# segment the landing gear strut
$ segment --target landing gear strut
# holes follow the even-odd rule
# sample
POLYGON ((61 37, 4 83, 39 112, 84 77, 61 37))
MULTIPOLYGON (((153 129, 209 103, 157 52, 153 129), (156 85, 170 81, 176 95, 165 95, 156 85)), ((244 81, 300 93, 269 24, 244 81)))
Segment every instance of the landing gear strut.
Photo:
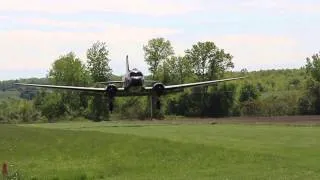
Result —
POLYGON ((113 102, 114 101, 110 100, 109 105, 109 110, 111 114, 113 110, 113 102))
POLYGON ((152 105, 155 105, 156 107, 156 109, 160 110, 161 108, 161 104, 160 97, 158 96, 152 96, 152 103, 151 101, 152 105))
POLYGON ((110 96, 110 94, 107 98, 109 112, 112 114, 114 107, 114 96, 110 96))
POLYGON ((109 111, 112 113, 114 106, 113 104, 115 95, 116 95, 117 89, 117 87, 115 85, 111 84, 107 86, 106 91, 106 95, 108 99, 109 105, 109 111))
POLYGON ((161 108, 161 102, 159 98, 157 98, 156 103, 156 107, 159 111, 161 108))

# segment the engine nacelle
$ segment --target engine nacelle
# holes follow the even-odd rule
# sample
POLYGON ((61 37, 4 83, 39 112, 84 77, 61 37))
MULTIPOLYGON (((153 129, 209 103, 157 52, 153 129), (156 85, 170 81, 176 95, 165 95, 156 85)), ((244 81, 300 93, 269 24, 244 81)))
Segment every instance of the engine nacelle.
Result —
POLYGON ((106 88, 106 92, 109 98, 110 96, 111 98, 115 96, 117 91, 117 87, 113 84, 109 84, 106 88))
POLYGON ((163 95, 165 91, 165 86, 161 83, 156 83, 154 84, 152 89, 154 93, 158 96, 163 95))

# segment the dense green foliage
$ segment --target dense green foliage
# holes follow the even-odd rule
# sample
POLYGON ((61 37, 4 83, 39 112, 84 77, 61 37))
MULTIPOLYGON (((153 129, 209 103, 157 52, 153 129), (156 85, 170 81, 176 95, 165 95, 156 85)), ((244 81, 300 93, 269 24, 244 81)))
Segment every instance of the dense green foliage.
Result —
POLYGON ((109 179, 252 179, 319 179, 319 154, 320 147, 318 141, 320 136, 318 127, 299 127, 256 125, 154 125, 110 123, 58 123, 50 124, 24 125, 28 127, 8 125, 0 125, 1 147, 0 159, 9 163, 9 175, 21 177, 22 179, 109 179))
POLYGON ((212 42, 199 42, 191 47, 193 48, 185 50, 186 56, 192 66, 193 73, 197 76, 197 80, 202 81, 216 79, 218 79, 222 77, 224 72, 228 69, 234 67, 232 60, 233 57, 228 53, 225 53, 223 49, 221 50, 212 42))
MULTIPOLYGON (((165 84, 175 84, 242 76, 247 76, 247 79, 228 82, 207 87, 187 89, 183 92, 161 97, 162 110, 152 109, 153 117, 161 119, 168 115, 177 115, 199 117, 253 116, 273 116, 307 114, 320 114, 320 84, 319 80, 320 62, 318 53, 306 59, 306 66, 299 69, 265 70, 248 72, 245 68, 239 72, 231 71, 234 66, 232 61, 233 56, 211 42, 197 42, 189 49, 185 50, 185 55, 176 56, 170 41, 163 38, 156 38, 148 41, 142 49, 145 55, 145 60, 151 73, 146 79, 159 81, 165 84)), ((109 119, 108 100, 100 95, 57 90, 43 92, 37 91, 33 88, 17 87, 12 84, 17 81, 1 81, 0 88, 3 90, 0 94, 1 101, 9 101, 5 98, 13 98, 19 101, 25 100, 34 105, 35 111, 50 121, 58 120, 67 117, 74 118, 83 117, 98 121, 109 119), (20 99, 16 96, 18 92, 20 99)), ((88 50, 86 63, 78 58, 71 52, 56 59, 49 71, 48 77, 40 79, 21 79, 20 82, 35 83, 47 83, 63 85, 90 86, 98 86, 97 82, 109 80, 118 80, 122 78, 112 74, 109 65, 109 51, 105 42, 96 41, 88 50)), ((151 103, 155 104, 155 99, 148 97, 115 98, 115 113, 122 119, 150 119, 151 103)), ((11 117, 7 117, 3 122, 11 121, 11 117)))
POLYGON ((145 59, 149 67, 149 71, 150 71, 153 78, 153 79, 158 80, 157 73, 159 65, 161 65, 162 62, 166 60, 172 55, 174 54, 174 51, 170 41, 163 38, 157 38, 149 40, 147 45, 143 46, 143 49, 145 53, 145 59))
MULTIPOLYGON (((106 43, 104 42, 96 41, 92 46, 92 47, 88 49, 87 54, 87 58, 88 70, 93 81, 94 82, 105 82, 109 80, 110 80, 111 74, 111 70, 112 71, 109 65, 110 60, 108 56, 109 54, 106 43)), ((94 95, 92 99, 88 102, 90 102, 89 110, 88 110, 90 118, 96 121, 105 120, 107 120, 109 116, 109 110, 108 112, 107 102, 106 98, 100 95, 94 95)))
POLYGON ((25 122, 23 123, 30 122, 34 122, 45 121, 45 118, 41 116, 41 114, 38 109, 36 109, 34 104, 31 102, 26 100, 8 99, 8 100, 0 102, 0 124, 3 123, 14 123, 25 122))
POLYGON ((320 114, 320 57, 318 53, 314 54, 311 58, 307 58, 306 71, 310 74, 310 78, 307 79, 307 83, 305 92, 303 97, 300 99, 299 104, 299 109, 302 114, 320 114))
POLYGON ((87 58, 88 70, 94 82, 104 82, 110 80, 111 73, 111 69, 109 65, 110 60, 108 56, 109 54, 106 43, 98 41, 93 44, 91 48, 88 49, 87 54, 87 58))

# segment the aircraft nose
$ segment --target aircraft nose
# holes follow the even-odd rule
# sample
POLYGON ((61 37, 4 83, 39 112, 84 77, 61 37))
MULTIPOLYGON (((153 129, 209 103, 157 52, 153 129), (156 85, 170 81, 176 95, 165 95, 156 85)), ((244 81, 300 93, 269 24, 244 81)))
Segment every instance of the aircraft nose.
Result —
POLYGON ((140 77, 132 77, 131 80, 131 85, 136 86, 142 86, 142 78, 140 77))

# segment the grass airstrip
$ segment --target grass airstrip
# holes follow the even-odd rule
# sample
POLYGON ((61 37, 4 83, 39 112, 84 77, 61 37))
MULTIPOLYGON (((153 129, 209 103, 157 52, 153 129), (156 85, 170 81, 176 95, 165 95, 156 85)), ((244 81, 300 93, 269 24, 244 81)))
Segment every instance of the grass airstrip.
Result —
POLYGON ((123 179, 228 179, 305 179, 320 179, 320 127, 316 126, 255 125, 235 124, 178 124, 126 123, 104 122, 99 123, 87 122, 17 125, 0 125, 0 161, 7 161, 9 165, 9 173, 13 176, 19 176, 23 179, 123 179))

